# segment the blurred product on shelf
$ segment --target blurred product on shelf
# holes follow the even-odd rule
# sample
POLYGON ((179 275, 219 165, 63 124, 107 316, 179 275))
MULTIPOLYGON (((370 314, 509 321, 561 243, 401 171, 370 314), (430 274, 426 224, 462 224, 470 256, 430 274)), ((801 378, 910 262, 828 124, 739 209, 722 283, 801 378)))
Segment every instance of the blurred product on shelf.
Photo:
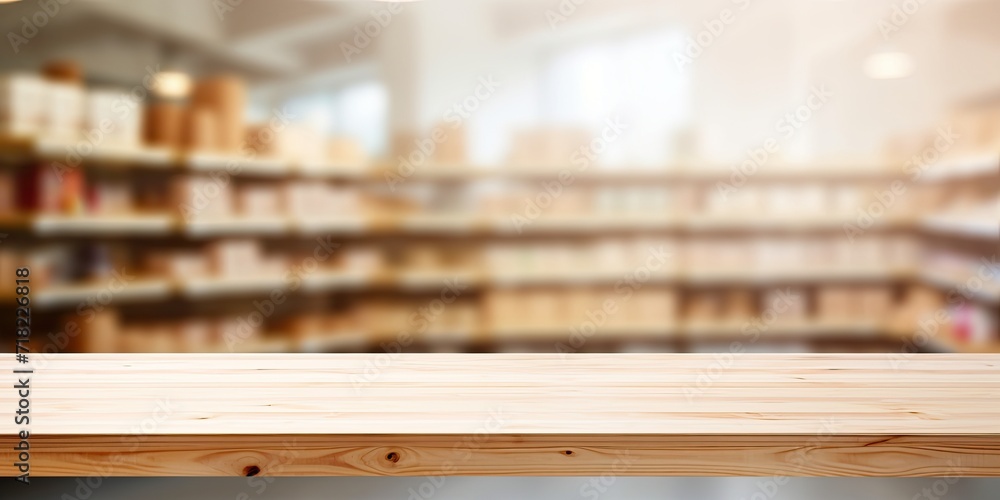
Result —
POLYGON ((192 108, 196 110, 195 115, 199 117, 202 113, 213 118, 206 123, 201 123, 205 128, 199 131, 210 135, 214 141, 209 144, 218 151, 234 154, 238 153, 246 135, 245 116, 248 101, 246 86, 242 78, 234 75, 219 75, 199 80, 195 83, 191 98, 192 108), (214 129, 214 134, 208 131, 214 129))
POLYGON ((284 213, 284 200, 280 187, 264 183, 258 183, 240 187, 236 192, 236 199, 237 213, 243 217, 253 218, 257 217, 262 218, 273 217, 277 214, 284 213))
POLYGON ((86 182, 84 172, 78 168, 71 168, 55 163, 35 163, 18 171, 17 196, 17 206, 19 211, 31 213, 83 214, 87 208, 87 199, 86 182))
POLYGON ((148 104, 145 110, 145 120, 143 124, 143 140, 148 146, 167 148, 173 150, 179 150, 187 143, 186 134, 190 133, 191 127, 185 123, 187 110, 183 105, 177 102, 161 101, 148 104))
POLYGON ((157 250, 149 252, 146 256, 142 271, 146 275, 181 281, 205 277, 210 274, 210 269, 208 259, 204 254, 194 251, 176 251, 157 250))
POLYGON ((8 74, 0 78, 0 129, 10 136, 17 138, 27 138, 38 136, 61 142, 72 142, 79 139, 84 126, 85 104, 86 96, 83 86, 77 81, 68 81, 49 80, 32 75, 22 74, 8 74))
POLYGON ((327 153, 326 157, 330 165, 334 167, 360 169, 365 167, 369 160, 362 147, 356 140, 349 137, 341 137, 335 136, 328 139, 327 144, 327 153))
POLYGON ((7 170, 0 170, 0 216, 13 216, 17 208, 16 181, 14 172, 7 170))
POLYGON ((594 162, 593 153, 586 149, 596 134, 582 128, 568 127, 559 128, 551 127, 541 127, 514 131, 508 162, 514 168, 571 168, 575 171, 585 170, 594 162), (589 155, 583 151, 588 151, 589 155))
POLYGON ((116 179, 100 179, 91 183, 90 188, 91 200, 90 213, 100 216, 125 216, 135 211, 132 188, 127 181, 116 179))
POLYGON ((995 153, 1000 150, 1000 102, 994 101, 987 104, 979 104, 975 106, 961 108, 954 112, 951 123, 957 133, 954 153, 958 155, 972 155, 986 152, 995 153))
POLYGON ((9 73, 0 76, 0 133, 7 137, 16 138, 25 138, 40 135, 44 132, 48 122, 46 115, 49 109, 45 82, 40 76, 24 73, 9 73))
POLYGON ((80 64, 72 60, 54 60, 45 64, 42 68, 41 73, 47 79, 54 82, 66 83, 76 85, 82 85, 84 82, 84 74, 83 69, 80 64))
POLYGON ((222 150, 219 134, 218 114, 209 108, 191 105, 186 108, 183 130, 184 134, 182 142, 185 150, 196 153, 216 153, 222 150))
POLYGON ((346 219, 362 216, 362 196, 356 189, 307 181, 289 181, 284 188, 285 192, 284 199, 287 204, 281 212, 293 217, 308 219, 346 219))
POLYGON ((431 164, 458 167, 466 167, 468 160, 466 132, 462 125, 455 126, 445 123, 440 123, 432 130, 431 138, 436 144, 433 152, 431 156, 431 164))
POLYGON ((232 183, 222 183, 208 175, 191 175, 176 178, 173 180, 170 206, 175 207, 184 220, 189 221, 203 219, 208 220, 227 219, 233 216, 235 207, 232 183))
POLYGON ((91 141, 93 147, 115 147, 136 149, 142 146, 143 134, 144 109, 140 104, 131 102, 125 98, 127 92, 123 90, 102 89, 104 90, 89 90, 86 94, 86 109, 83 139, 91 141))
POLYGON ((45 75, 48 80, 45 85, 45 102, 46 109, 43 135, 51 139, 62 142, 71 142, 79 140, 84 126, 86 91, 83 85, 82 71, 76 64, 65 62, 57 62, 47 66, 44 71, 45 75))

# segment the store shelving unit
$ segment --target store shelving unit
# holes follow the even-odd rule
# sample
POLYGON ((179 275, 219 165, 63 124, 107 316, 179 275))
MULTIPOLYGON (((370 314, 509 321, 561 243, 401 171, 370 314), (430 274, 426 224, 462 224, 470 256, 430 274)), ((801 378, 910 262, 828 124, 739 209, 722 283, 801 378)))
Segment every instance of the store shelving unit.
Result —
MULTIPOLYGON (((421 213, 320 214, 307 218, 283 216, 186 219, 179 214, 159 213, 107 216, 22 215, 0 219, 0 230, 25 233, 40 240, 55 238, 141 238, 145 241, 212 241, 222 238, 306 239, 321 235, 363 240, 447 238, 456 239, 588 238, 614 234, 689 236, 788 234, 841 234, 854 214, 814 213, 775 215, 688 213, 641 214, 615 213, 571 216, 546 214, 518 228, 509 218, 485 215, 425 212, 421 213)), ((323 269, 303 277, 300 294, 325 294, 346 292, 422 294, 437 292, 445 280, 458 278, 471 289, 473 299, 490 290, 513 287, 544 287, 568 290, 578 286, 613 286, 627 270, 590 270, 538 273, 497 272, 486 265, 466 268, 423 270, 389 269, 375 273, 323 269)), ((83 162, 84 168, 129 167, 156 169, 176 176, 223 172, 260 183, 305 179, 311 182, 344 182, 361 186, 381 185, 391 167, 305 164, 284 160, 163 151, 121 149, 96 151, 83 162)), ((903 265, 892 268, 814 267, 688 269, 681 264, 652 275, 648 285, 680 288, 801 286, 811 288, 826 284, 881 285, 895 287, 923 284, 949 291, 962 282, 959 278, 903 265)), ((247 276, 238 279, 201 277, 182 280, 143 277, 114 296, 116 305, 153 304, 159 301, 223 301, 260 296, 288 287, 283 276, 247 276)), ((646 185, 685 186, 708 191, 731 174, 728 169, 686 165, 671 169, 606 171, 597 168, 572 174, 581 185, 646 185)), ((555 179, 572 169, 425 165, 404 180, 453 190, 479 182, 529 183, 555 179)), ((888 169, 842 165, 805 165, 761 170, 748 181, 758 184, 830 183, 848 185, 882 186, 905 177, 888 169)), ((659 340, 669 343, 710 342, 738 337, 742 325, 750 320, 681 319, 670 325, 637 325, 603 329, 599 338, 659 340)), ((951 237, 990 242, 997 228, 996 222, 886 215, 865 228, 866 232, 951 237)), ((783 322, 768 330, 767 339, 839 339, 852 342, 901 338, 888 327, 863 320, 834 321, 813 319, 783 322)), ((42 140, 9 139, 0 142, 0 155, 13 161, 61 161, 69 146, 42 140)), ((569 328, 563 327, 481 327, 472 335, 451 335, 493 342, 564 339, 569 328)), ((81 282, 38 289, 38 308, 63 311, 102 291, 100 286, 81 282)), ((960 182, 992 175, 988 159, 982 158, 951 168, 933 169, 920 179, 925 184, 960 182)), ((303 348, 301 342, 274 331, 258 344, 246 342, 243 349, 293 351, 303 348)), ((995 345, 944 341, 936 344, 943 349, 976 352, 992 350, 995 345)), ((313 332, 312 350, 341 343, 341 333, 313 332)), ((990 285, 976 292, 976 300, 998 302, 1000 293, 990 285)), ((383 338, 392 334, 354 332, 354 337, 383 338)))

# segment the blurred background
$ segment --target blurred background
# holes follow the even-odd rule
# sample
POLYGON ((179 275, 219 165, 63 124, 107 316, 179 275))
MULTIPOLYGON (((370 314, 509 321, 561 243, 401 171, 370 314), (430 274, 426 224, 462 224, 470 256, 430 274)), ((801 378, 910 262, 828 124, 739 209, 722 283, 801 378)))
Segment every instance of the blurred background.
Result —
POLYGON ((733 0, 683 3, 624 0, 362 2, 237 0, 123 1, 18 1, 0 6, 0 165, 0 276, 30 266, 36 352, 610 352, 641 351, 1000 352, 1000 30, 1000 3, 993 1, 733 0))

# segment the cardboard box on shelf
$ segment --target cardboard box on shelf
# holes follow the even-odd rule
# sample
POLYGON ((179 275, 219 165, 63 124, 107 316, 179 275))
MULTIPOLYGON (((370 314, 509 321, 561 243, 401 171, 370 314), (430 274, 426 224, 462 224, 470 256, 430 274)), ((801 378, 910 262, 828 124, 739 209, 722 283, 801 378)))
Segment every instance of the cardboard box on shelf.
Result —
POLYGON ((246 349, 247 345, 261 339, 266 327, 266 322, 251 321, 248 314, 223 317, 216 320, 215 325, 217 344, 213 347, 218 350, 225 350, 231 352, 238 352, 246 349))
POLYGON ((185 318, 179 321, 176 329, 177 339, 177 348, 179 352, 203 352, 211 350, 215 346, 219 344, 218 333, 211 320, 198 317, 192 318, 185 318))
POLYGON ((516 167, 545 167, 549 168, 568 167, 573 165, 572 161, 574 153, 591 142, 593 135, 583 128, 567 127, 558 128, 550 127, 541 127, 532 129, 518 131, 514 133, 508 162, 516 167))
POLYGON ((677 322, 678 297, 674 290, 664 287, 655 287, 637 290, 633 298, 635 304, 634 311, 636 317, 635 326, 662 328, 666 331, 669 327, 677 322))
POLYGON ((200 153, 224 152, 219 134, 219 114, 211 108, 195 106, 190 106, 185 109, 184 123, 182 129, 182 144, 187 151, 200 153))
POLYGON ((46 104, 46 89, 44 80, 36 75, 25 73, 9 73, 0 75, 0 136, 21 138, 37 136, 43 129, 45 122, 45 114, 48 108, 46 104))
POLYGON ((142 128, 144 120, 144 108, 137 104, 123 106, 126 90, 99 89, 86 92, 86 112, 83 128, 85 135, 100 137, 93 147, 110 146, 129 148, 138 148, 142 142, 142 128))
POLYGON ((853 299, 854 291, 849 287, 828 285, 819 289, 816 294, 817 305, 816 309, 817 317, 822 320, 829 321, 837 321, 846 318, 856 318, 858 314, 857 303, 853 299))
POLYGON ((188 279, 205 277, 210 274, 210 269, 208 258, 200 252, 157 251, 148 252, 144 259, 143 272, 149 275, 182 281, 188 279))
POLYGON ((247 92, 245 83, 242 78, 234 75, 219 75, 199 80, 195 85, 192 93, 191 100, 194 108, 210 110, 214 116, 215 144, 221 152, 230 153, 238 153, 241 146, 246 137, 245 121, 244 117, 247 106, 247 92))
POLYGON ((84 84, 84 75, 82 66, 77 61, 66 59, 52 60, 45 63, 42 68, 41 72, 45 79, 50 81, 78 85, 84 84))
MULTIPOLYGON (((183 105, 175 102, 155 102, 147 105, 144 117, 143 134, 144 142, 150 146, 174 149, 179 149, 185 146, 187 133, 184 128, 189 128, 186 122, 188 112, 183 105)), ((207 128, 202 123, 201 128, 207 128)))
POLYGON ((248 151, 252 151, 256 157, 265 158, 277 158, 281 157, 283 149, 281 144, 283 139, 283 132, 273 130, 266 124, 251 124, 247 126, 246 131, 245 143, 248 151))
POLYGON ((757 315, 757 310, 754 303, 754 294, 748 290, 733 290, 729 292, 724 311, 725 318, 734 319, 751 318, 757 315))
POLYGON ((500 330, 524 327, 530 323, 523 307, 526 300, 521 294, 521 290, 501 288, 491 290, 486 293, 484 299, 484 311, 486 323, 490 330, 500 330))
POLYGON ((80 328, 77 337, 78 345, 74 350, 85 353, 112 353, 121 351, 121 319, 118 311, 113 308, 105 308, 92 311, 88 321, 81 321, 77 318, 70 316, 65 323, 68 334, 70 328, 80 328))
POLYGON ((786 287, 765 290, 762 299, 760 306, 764 320, 768 315, 769 310, 783 321, 803 321, 807 319, 809 302, 807 292, 804 288, 794 287, 786 287))
POLYGON ((371 246, 358 246, 352 245, 344 248, 336 253, 334 260, 335 264, 342 270, 347 272, 368 273, 373 273, 378 271, 383 268, 384 264, 383 254, 377 247, 371 246))
POLYGON ((284 212, 285 204, 280 187, 264 184, 252 184, 239 187, 236 191, 237 211, 240 216, 247 217, 273 218, 280 215, 284 212))
POLYGON ((361 167, 367 164, 368 160, 367 156, 360 143, 352 137, 336 136, 327 139, 327 150, 326 159, 329 164, 335 166, 361 167))
POLYGON ((186 221, 205 219, 224 219, 234 216, 234 199, 232 183, 221 184, 211 177, 206 175, 188 175, 175 178, 171 187, 170 206, 175 208, 186 221))
POLYGON ((0 215, 13 215, 17 208, 15 191, 16 183, 14 171, 4 170, 0 172, 0 215))
POLYGON ((207 247, 207 252, 210 272, 215 276, 231 278, 243 278, 262 275, 261 265, 263 261, 260 241, 249 239, 232 239, 230 240, 222 240, 210 243, 207 247))
POLYGON ((434 151, 431 155, 431 164, 436 165, 446 165, 452 167, 462 167, 467 163, 468 159, 465 128, 461 126, 454 127, 448 124, 442 123, 436 126, 432 131, 430 139, 434 141, 435 145, 434 151))
POLYGON ((893 309, 894 303, 894 297, 893 292, 889 287, 881 286, 868 286, 861 290, 853 297, 857 302, 856 309, 860 318, 867 320, 879 320, 888 317, 893 309))
POLYGON ((279 149, 279 155, 300 165, 317 165, 325 163, 327 158, 326 140, 321 132, 314 127, 303 124, 289 124, 279 135, 282 139, 279 149))
POLYGON ((91 184, 91 208, 91 212, 98 215, 125 215, 133 212, 132 190, 130 185, 126 182, 118 180, 102 179, 91 184))
POLYGON ((43 124, 40 135, 48 139, 63 142, 73 142, 81 139, 84 123, 86 93, 83 86, 78 84, 55 82, 50 81, 45 84, 45 95, 43 124))

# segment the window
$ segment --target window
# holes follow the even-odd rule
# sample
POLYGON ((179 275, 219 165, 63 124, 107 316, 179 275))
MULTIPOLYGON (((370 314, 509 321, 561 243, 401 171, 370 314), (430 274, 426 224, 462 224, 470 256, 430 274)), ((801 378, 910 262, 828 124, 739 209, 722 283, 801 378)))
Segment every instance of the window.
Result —
POLYGON ((286 104, 290 113, 298 120, 305 122, 327 136, 348 136, 358 140, 368 155, 378 155, 387 149, 388 93, 384 84, 374 79, 345 86, 331 91, 324 91, 290 99, 286 104))
POLYGON ((599 164, 618 166, 664 165, 673 155, 673 135, 690 120, 690 79, 677 69, 670 55, 684 46, 681 32, 669 31, 627 36, 579 46, 558 53, 545 64, 542 77, 540 122, 548 124, 586 127, 596 135, 604 129, 606 120, 617 117, 627 126, 626 130, 601 156, 599 164))

